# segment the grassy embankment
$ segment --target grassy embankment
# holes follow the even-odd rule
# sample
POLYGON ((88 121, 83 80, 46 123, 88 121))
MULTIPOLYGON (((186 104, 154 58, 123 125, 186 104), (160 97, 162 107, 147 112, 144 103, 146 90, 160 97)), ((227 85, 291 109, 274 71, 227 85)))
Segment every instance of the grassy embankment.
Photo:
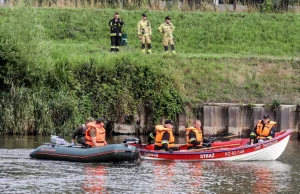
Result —
POLYGON ((300 16, 289 14, 261 14, 211 13, 151 11, 147 13, 153 29, 153 55, 141 55, 135 28, 143 11, 132 11, 120 10, 121 18, 127 23, 124 32, 128 34, 128 46, 121 48, 121 52, 117 54, 109 52, 110 44, 108 22, 115 10, 80 9, 32 8, 0 8, 0 54, 1 74, 0 83, 2 87, 0 113, 0 129, 2 133, 17 132, 67 134, 86 117, 105 115, 111 122, 122 121, 123 116, 143 112, 148 113, 149 121, 156 122, 165 114, 172 118, 182 111, 186 102, 193 106, 205 102, 224 102, 277 104, 299 104, 299 68, 300 41, 298 34, 300 27, 300 16), (177 56, 164 55, 161 43, 161 36, 156 30, 166 15, 171 15, 175 30, 177 56))

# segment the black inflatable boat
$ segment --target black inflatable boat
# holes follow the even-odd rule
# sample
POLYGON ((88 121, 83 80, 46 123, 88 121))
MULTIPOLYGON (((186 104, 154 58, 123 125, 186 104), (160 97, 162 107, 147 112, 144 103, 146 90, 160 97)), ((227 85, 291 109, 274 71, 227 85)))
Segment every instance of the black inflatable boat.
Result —
POLYGON ((58 160, 78 162, 101 162, 108 163, 112 162, 116 163, 123 162, 135 162, 139 161, 140 155, 138 148, 134 146, 126 144, 112 144, 102 147, 86 148, 78 146, 72 147, 67 145, 47 144, 48 145, 43 145, 34 150, 30 155, 31 158, 39 159, 52 160, 58 160))

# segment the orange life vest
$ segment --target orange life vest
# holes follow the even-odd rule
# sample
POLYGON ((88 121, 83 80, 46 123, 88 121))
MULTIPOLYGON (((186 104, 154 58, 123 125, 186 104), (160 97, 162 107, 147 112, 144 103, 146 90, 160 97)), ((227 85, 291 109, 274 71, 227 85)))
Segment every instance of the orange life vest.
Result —
POLYGON ((259 120, 257 124, 256 133, 258 134, 257 139, 264 139, 269 136, 269 134, 273 126, 275 126, 276 122, 272 121, 268 122, 270 123, 265 124, 264 129, 263 126, 262 120, 259 120))
POLYGON ((91 146, 104 146, 105 138, 105 132, 106 132, 104 128, 102 127, 101 129, 95 122, 91 122, 86 125, 87 127, 85 138, 86 138, 86 144, 90 145, 91 146), (97 145, 94 145, 91 138, 90 134, 90 130, 92 129, 96 129, 96 139, 97 145))
POLYGON ((158 125, 154 128, 156 129, 155 144, 155 145, 160 146, 162 146, 162 141, 163 135, 165 132, 169 132, 170 136, 168 145, 169 149, 170 147, 174 147, 174 145, 175 139, 173 134, 172 129, 165 128, 163 125, 158 125))
POLYGON ((192 144, 189 137, 189 133, 192 131, 194 132, 196 136, 196 140, 200 142, 201 142, 199 146, 201 146, 203 141, 203 136, 202 131, 201 129, 197 129, 194 127, 188 127, 190 128, 186 128, 186 136, 187 146, 194 146, 194 144, 192 144))

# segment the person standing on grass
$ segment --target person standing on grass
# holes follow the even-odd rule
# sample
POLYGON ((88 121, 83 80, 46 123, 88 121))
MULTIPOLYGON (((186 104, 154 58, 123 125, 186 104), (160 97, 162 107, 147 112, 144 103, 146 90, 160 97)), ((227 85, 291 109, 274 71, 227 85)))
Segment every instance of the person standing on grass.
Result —
POLYGON ((139 21, 137 26, 138 34, 138 38, 140 39, 141 45, 141 51, 144 55, 146 52, 146 43, 147 45, 147 53, 150 54, 152 53, 151 49, 151 45, 152 31, 150 23, 147 19, 147 15, 146 14, 142 14, 142 20, 139 21))
POLYGON ((116 12, 114 15, 114 18, 109 21, 110 30, 111 44, 111 52, 119 52, 119 48, 121 43, 122 33, 122 28, 125 24, 119 17, 119 13, 116 12))
POLYGON ((173 37, 173 32, 175 28, 173 24, 171 23, 171 19, 168 15, 165 19, 165 22, 159 26, 158 31, 162 33, 162 43, 164 47, 165 52, 168 52, 169 45, 171 46, 171 50, 174 55, 176 53, 175 50, 175 49, 173 37))

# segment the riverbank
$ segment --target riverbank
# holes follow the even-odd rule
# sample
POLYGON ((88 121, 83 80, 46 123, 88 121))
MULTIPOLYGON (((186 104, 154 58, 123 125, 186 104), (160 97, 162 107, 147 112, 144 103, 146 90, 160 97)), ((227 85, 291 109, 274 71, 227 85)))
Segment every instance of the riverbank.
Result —
POLYGON ((291 14, 223 13, 216 13, 149 11, 147 13, 153 29, 153 55, 140 55, 140 44, 136 36, 136 25, 144 11, 135 11, 119 10, 121 17, 126 23, 124 30, 128 35, 128 46, 121 48, 121 52, 117 54, 109 52, 109 29, 107 24, 115 10, 109 9, 69 9, 47 8, 1 8, 0 31, 0 51, 1 73, 0 82, 2 87, 0 113, 0 129, 2 133, 57 134, 68 134, 88 116, 104 116, 109 120, 108 127, 112 129, 113 123, 134 123, 143 116, 148 118, 146 127, 150 128, 164 116, 175 119, 179 113, 184 112, 186 103, 196 110, 203 102, 230 102, 248 104, 262 103, 271 105, 286 104, 299 104, 300 42, 298 35, 300 24, 300 16, 291 14), (156 30, 166 15, 170 15, 176 28, 175 33, 177 56, 162 54, 161 36, 156 30))

